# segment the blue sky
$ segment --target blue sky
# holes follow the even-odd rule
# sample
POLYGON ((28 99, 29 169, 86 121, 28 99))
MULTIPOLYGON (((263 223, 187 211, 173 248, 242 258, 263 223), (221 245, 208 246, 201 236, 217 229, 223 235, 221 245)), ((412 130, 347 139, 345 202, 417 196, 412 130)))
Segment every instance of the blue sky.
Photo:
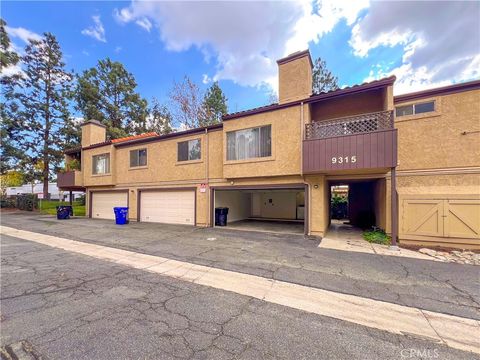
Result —
POLYGON ((174 80, 180 81, 186 74, 205 89, 213 79, 218 80, 227 97, 230 112, 268 104, 270 91, 276 91, 276 60, 292 52, 309 48, 313 58, 321 56, 338 79, 341 86, 351 85, 393 74, 397 75, 396 94, 478 78, 480 65, 479 2, 460 3, 408 2, 331 1, 309 2, 240 2, 193 3, 89 1, 77 2, 1 2, 2 17, 6 20, 11 39, 17 48, 24 48, 26 34, 53 33, 58 39, 63 50, 67 67, 78 72, 95 65, 98 60, 107 57, 120 61, 136 78, 140 94, 149 100, 153 97, 166 101, 174 80))

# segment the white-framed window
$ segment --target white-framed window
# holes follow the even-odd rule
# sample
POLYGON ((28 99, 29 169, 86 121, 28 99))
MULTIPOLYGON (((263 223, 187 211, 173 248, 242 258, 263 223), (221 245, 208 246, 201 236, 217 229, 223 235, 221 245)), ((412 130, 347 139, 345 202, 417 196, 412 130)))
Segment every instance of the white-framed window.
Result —
POLYGON ((183 161, 200 160, 201 158, 201 139, 195 139, 193 140, 179 142, 177 146, 177 161, 179 162, 183 161))
POLYGON ((240 160, 254 158, 268 157, 272 155, 271 129, 271 125, 264 126, 240 130, 227 132, 227 160, 240 160))
POLYGON ((92 173, 96 175, 97 174, 106 174, 110 173, 110 154, 108 153, 104 153, 106 154, 94 155, 92 158, 92 173))
POLYGON ((435 101, 431 101, 406 105, 396 107, 396 116, 398 117, 411 115, 425 113, 430 112, 434 112, 435 110, 435 101))
POLYGON ((142 149, 130 150, 130 167, 135 167, 146 166, 147 164, 147 149, 146 148, 142 149))

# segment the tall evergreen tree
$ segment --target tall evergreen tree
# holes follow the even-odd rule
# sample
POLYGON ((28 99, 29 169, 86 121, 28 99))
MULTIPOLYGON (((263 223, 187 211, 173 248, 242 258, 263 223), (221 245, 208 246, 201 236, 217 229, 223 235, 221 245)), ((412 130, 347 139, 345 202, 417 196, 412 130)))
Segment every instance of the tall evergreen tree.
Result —
POLYGON ((200 122, 199 126, 206 126, 222 122, 222 116, 228 113, 227 104, 227 99, 219 85, 216 80, 209 88, 205 94, 203 102, 204 115, 200 122))
POLYGON ((312 75, 313 79, 313 93, 318 94, 324 92, 338 89, 338 78, 332 74, 330 70, 329 71, 327 67, 326 62, 319 57, 315 61, 312 75))
POLYGON ((61 48, 54 35, 46 32, 41 40, 30 40, 25 49, 25 54, 22 58, 24 69, 24 75, 20 82, 21 91, 18 96, 21 104, 18 114, 24 121, 24 128, 22 146, 23 153, 31 160, 23 161, 26 166, 33 164, 41 164, 41 178, 43 182, 43 196, 48 199, 48 184, 51 173, 58 170, 63 158, 63 145, 73 126, 68 107, 68 101, 71 94, 71 89, 73 74, 67 71, 63 62, 61 48))
POLYGON ((10 40, 5 28, 7 23, 2 19, 0 19, 0 85, 1 89, 0 108, 0 115, 1 119, 0 128, 0 173, 4 174, 8 171, 14 168, 18 168, 18 164, 23 155, 22 151, 19 149, 18 142, 21 138, 22 122, 16 115, 18 110, 19 104, 15 95, 15 91, 20 79, 20 73, 8 73, 9 68, 15 67, 19 62, 20 58, 18 54, 12 50, 10 40))
POLYGON ((112 139, 122 137, 134 133, 140 133, 144 128, 148 112, 147 105, 147 101, 144 99, 135 91, 137 84, 132 74, 128 72, 122 64, 106 58, 105 60, 100 60, 96 66, 85 71, 78 79, 78 84, 75 93, 77 108, 83 115, 84 119, 95 119, 107 126, 107 136, 112 139))

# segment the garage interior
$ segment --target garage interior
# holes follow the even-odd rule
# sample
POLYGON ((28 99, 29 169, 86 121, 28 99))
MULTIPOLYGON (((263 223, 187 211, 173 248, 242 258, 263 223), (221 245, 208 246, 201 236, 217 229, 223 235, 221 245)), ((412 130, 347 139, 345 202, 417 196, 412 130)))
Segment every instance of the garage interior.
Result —
POLYGON ((386 212, 386 187, 385 179, 371 179, 367 180, 335 181, 329 181, 330 191, 330 216, 331 226, 336 225, 348 225, 356 228, 365 229, 369 229, 376 226, 385 230, 386 212))
POLYGON ((289 188, 285 189, 250 189, 214 190, 214 209, 220 207, 228 207, 228 217, 227 226, 221 228, 266 232, 270 232, 294 234, 304 234, 305 214, 305 190, 302 188, 289 188))

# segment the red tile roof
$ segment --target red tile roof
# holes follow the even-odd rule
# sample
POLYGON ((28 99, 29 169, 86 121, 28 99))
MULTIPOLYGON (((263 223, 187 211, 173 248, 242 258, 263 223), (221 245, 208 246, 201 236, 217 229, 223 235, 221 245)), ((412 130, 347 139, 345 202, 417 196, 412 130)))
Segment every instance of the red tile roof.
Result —
POLYGON ((118 143, 122 142, 135 140, 150 137, 157 136, 159 135, 155 132, 150 132, 148 133, 147 133, 131 136, 115 139, 111 140, 112 143, 118 143))

